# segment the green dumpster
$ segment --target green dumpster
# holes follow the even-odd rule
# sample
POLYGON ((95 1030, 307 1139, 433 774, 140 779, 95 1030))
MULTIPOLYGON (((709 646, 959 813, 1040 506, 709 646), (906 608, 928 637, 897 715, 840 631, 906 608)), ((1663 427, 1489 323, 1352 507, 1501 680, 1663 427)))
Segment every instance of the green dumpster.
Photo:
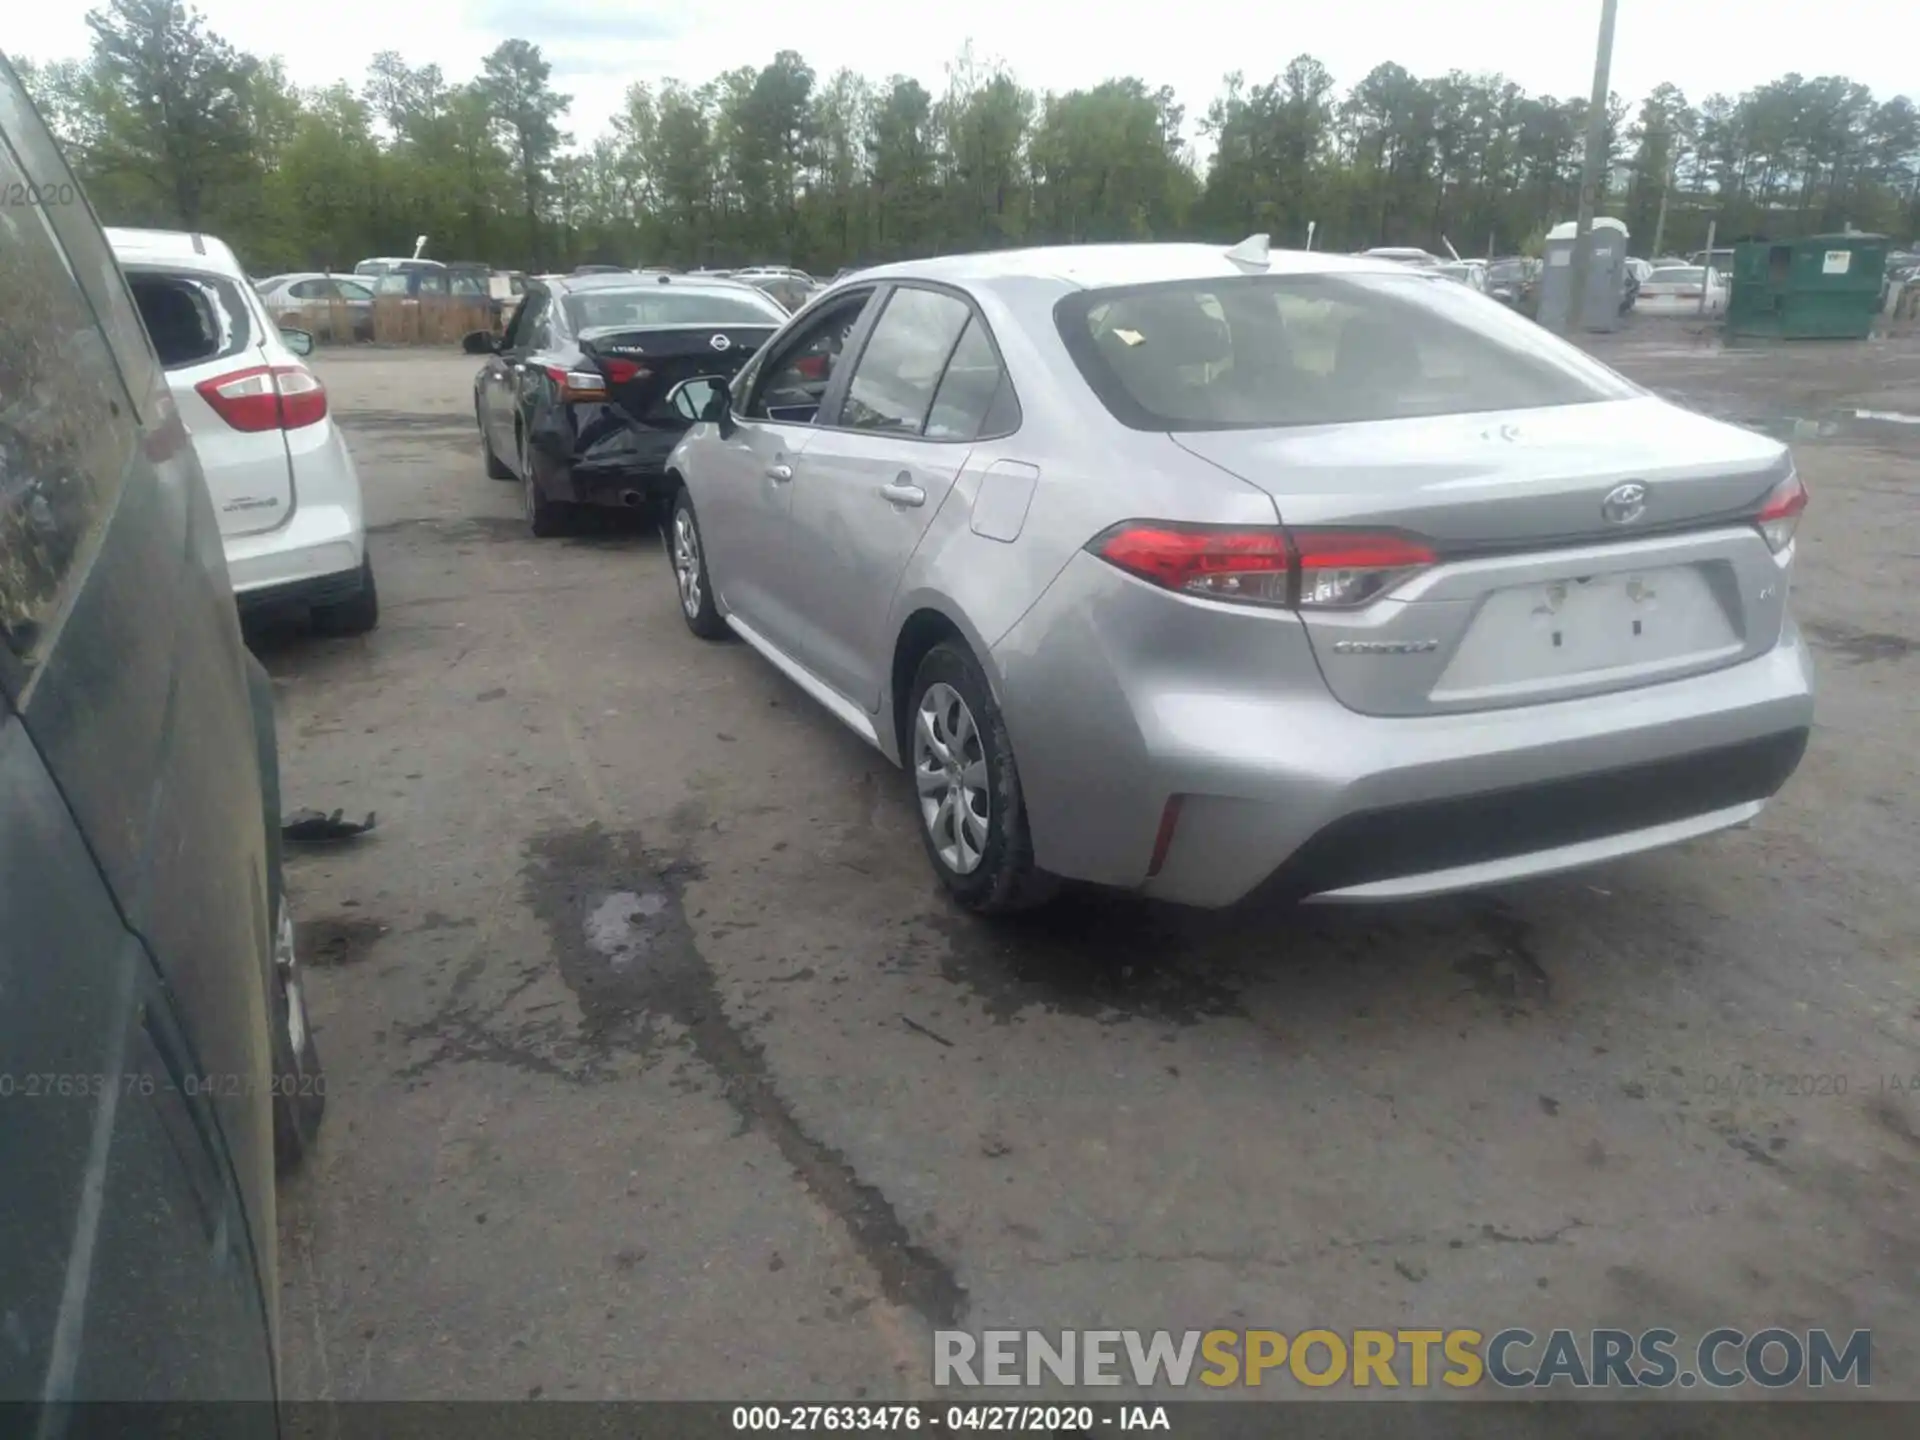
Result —
POLYGON ((1788 242, 1745 242, 1736 246, 1726 324, 1728 334, 1785 338, 1868 338, 1879 307, 1888 242, 1884 235, 1847 233, 1806 237, 1788 242))

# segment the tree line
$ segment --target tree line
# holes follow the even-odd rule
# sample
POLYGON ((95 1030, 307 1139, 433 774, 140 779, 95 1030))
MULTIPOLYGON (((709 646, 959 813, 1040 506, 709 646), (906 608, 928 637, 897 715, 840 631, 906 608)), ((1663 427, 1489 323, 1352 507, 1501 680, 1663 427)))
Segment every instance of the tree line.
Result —
MULTIPOLYGON (((1068 93, 1034 93, 1004 66, 962 51, 937 94, 909 76, 820 75, 792 50, 704 82, 633 83, 614 115, 574 115, 537 44, 505 40, 464 83, 382 51, 359 82, 302 90, 279 61, 238 51, 181 0, 114 0, 89 14, 90 54, 20 69, 107 223, 202 229, 226 237, 253 273, 348 266, 370 254, 407 254, 424 233, 429 254, 543 271, 589 262, 691 264, 792 263, 816 273, 925 253, 1051 242, 1273 236, 1276 243, 1342 249, 1397 244, 1480 254, 1533 250, 1548 227, 1575 212, 1589 100, 1531 94, 1503 76, 1455 72, 1425 78, 1386 62, 1343 91, 1323 63, 1301 54, 1263 82, 1233 72, 1198 121, 1202 156, 1189 143, 1186 111, 1170 89, 1127 76, 1068 93), (570 123, 595 132, 576 147, 570 123)), ((1698 247, 1711 218, 1721 236, 1806 234, 1852 226, 1910 239, 1920 227, 1920 111, 1906 95, 1882 99, 1846 77, 1787 75, 1735 96, 1712 94, 1697 104, 1666 83, 1635 106, 1613 96, 1604 119, 1607 192, 1600 210, 1625 220, 1640 254, 1698 247)))

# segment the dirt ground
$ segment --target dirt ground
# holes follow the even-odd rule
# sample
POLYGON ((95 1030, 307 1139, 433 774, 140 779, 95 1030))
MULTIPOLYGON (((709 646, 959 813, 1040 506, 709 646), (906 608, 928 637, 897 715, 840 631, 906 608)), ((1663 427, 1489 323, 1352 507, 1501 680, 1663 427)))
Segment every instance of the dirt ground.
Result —
POLYGON ((287 805, 379 812, 373 836, 292 861, 331 1104, 323 1145, 282 1194, 281 1318, 288 1394, 299 1398, 842 1398, 928 1396, 933 1328, 1503 1326, 1872 1327, 1875 1393, 1920 1394, 1920 901, 1916 901, 1920 426, 1854 412, 1920 413, 1920 344, 1720 349, 1677 325, 1642 325, 1593 347, 1636 379, 1710 411, 1790 435, 1811 492, 1795 599, 1820 661, 1820 719, 1803 769, 1752 828, 1556 881, 1396 910, 1186 912, 1095 894, 1010 925, 963 918, 936 894, 899 776, 743 645, 704 645, 684 631, 657 536, 613 524, 564 542, 529 538, 514 489, 482 474, 467 357, 369 348, 318 362, 360 463, 385 618, 363 641, 269 634, 258 645, 277 681, 287 805))

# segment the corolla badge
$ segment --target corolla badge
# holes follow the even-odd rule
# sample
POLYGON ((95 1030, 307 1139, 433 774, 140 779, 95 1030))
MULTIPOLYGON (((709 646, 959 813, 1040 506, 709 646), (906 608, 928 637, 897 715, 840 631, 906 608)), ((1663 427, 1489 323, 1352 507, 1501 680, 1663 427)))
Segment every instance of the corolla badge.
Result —
POLYGON ((711 348, 718 352, 723 352, 731 348, 732 341, 724 334, 716 334, 711 338, 710 343, 711 348))
POLYGON ((1601 512, 1604 519, 1610 523, 1624 525, 1637 520, 1645 512, 1647 497, 1647 486, 1637 482, 1629 482, 1616 487, 1605 496, 1601 503, 1601 512))

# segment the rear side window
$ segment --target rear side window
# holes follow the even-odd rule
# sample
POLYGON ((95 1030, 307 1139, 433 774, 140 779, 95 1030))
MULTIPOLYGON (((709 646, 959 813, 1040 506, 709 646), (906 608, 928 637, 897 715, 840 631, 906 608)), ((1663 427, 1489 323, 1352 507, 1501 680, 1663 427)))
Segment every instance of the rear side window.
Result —
POLYGON ((847 428, 921 434, 948 360, 970 319, 968 305, 951 295, 911 286, 894 290, 857 363, 840 416, 840 424, 847 428))
MULTIPOLYGON (((0 636, 15 665, 38 664, 69 581, 75 578, 118 494, 137 439, 134 412, 108 343, 41 205, 0 204, 0 636)), ((0 137, 0 193, 21 193, 28 182, 6 140, 0 137)), ((0 64, 0 89, 14 82, 0 64)))
POLYGON ((1637 393, 1628 383, 1574 348, 1453 281, 1412 274, 1229 277, 1076 293, 1056 306, 1056 324, 1077 367, 1107 408, 1124 424, 1142 430, 1206 430, 1342 423, 1563 405, 1619 398, 1637 393))
POLYGON ((254 342, 248 308, 235 282, 209 274, 135 269, 128 272, 128 280, 145 326, 163 366, 170 372, 236 356, 254 342))
POLYGON ((297 299, 320 299, 329 297, 332 292, 329 282, 316 279, 309 279, 296 282, 289 286, 287 293, 297 299))
POLYGON ((1004 434, 1017 426, 1017 418, 1010 413, 1011 393, 998 356, 980 319, 971 318, 948 362, 927 418, 923 434, 929 439, 970 442, 985 433, 1004 434), (1007 390, 1007 401, 995 406, 1001 390, 1007 390))

